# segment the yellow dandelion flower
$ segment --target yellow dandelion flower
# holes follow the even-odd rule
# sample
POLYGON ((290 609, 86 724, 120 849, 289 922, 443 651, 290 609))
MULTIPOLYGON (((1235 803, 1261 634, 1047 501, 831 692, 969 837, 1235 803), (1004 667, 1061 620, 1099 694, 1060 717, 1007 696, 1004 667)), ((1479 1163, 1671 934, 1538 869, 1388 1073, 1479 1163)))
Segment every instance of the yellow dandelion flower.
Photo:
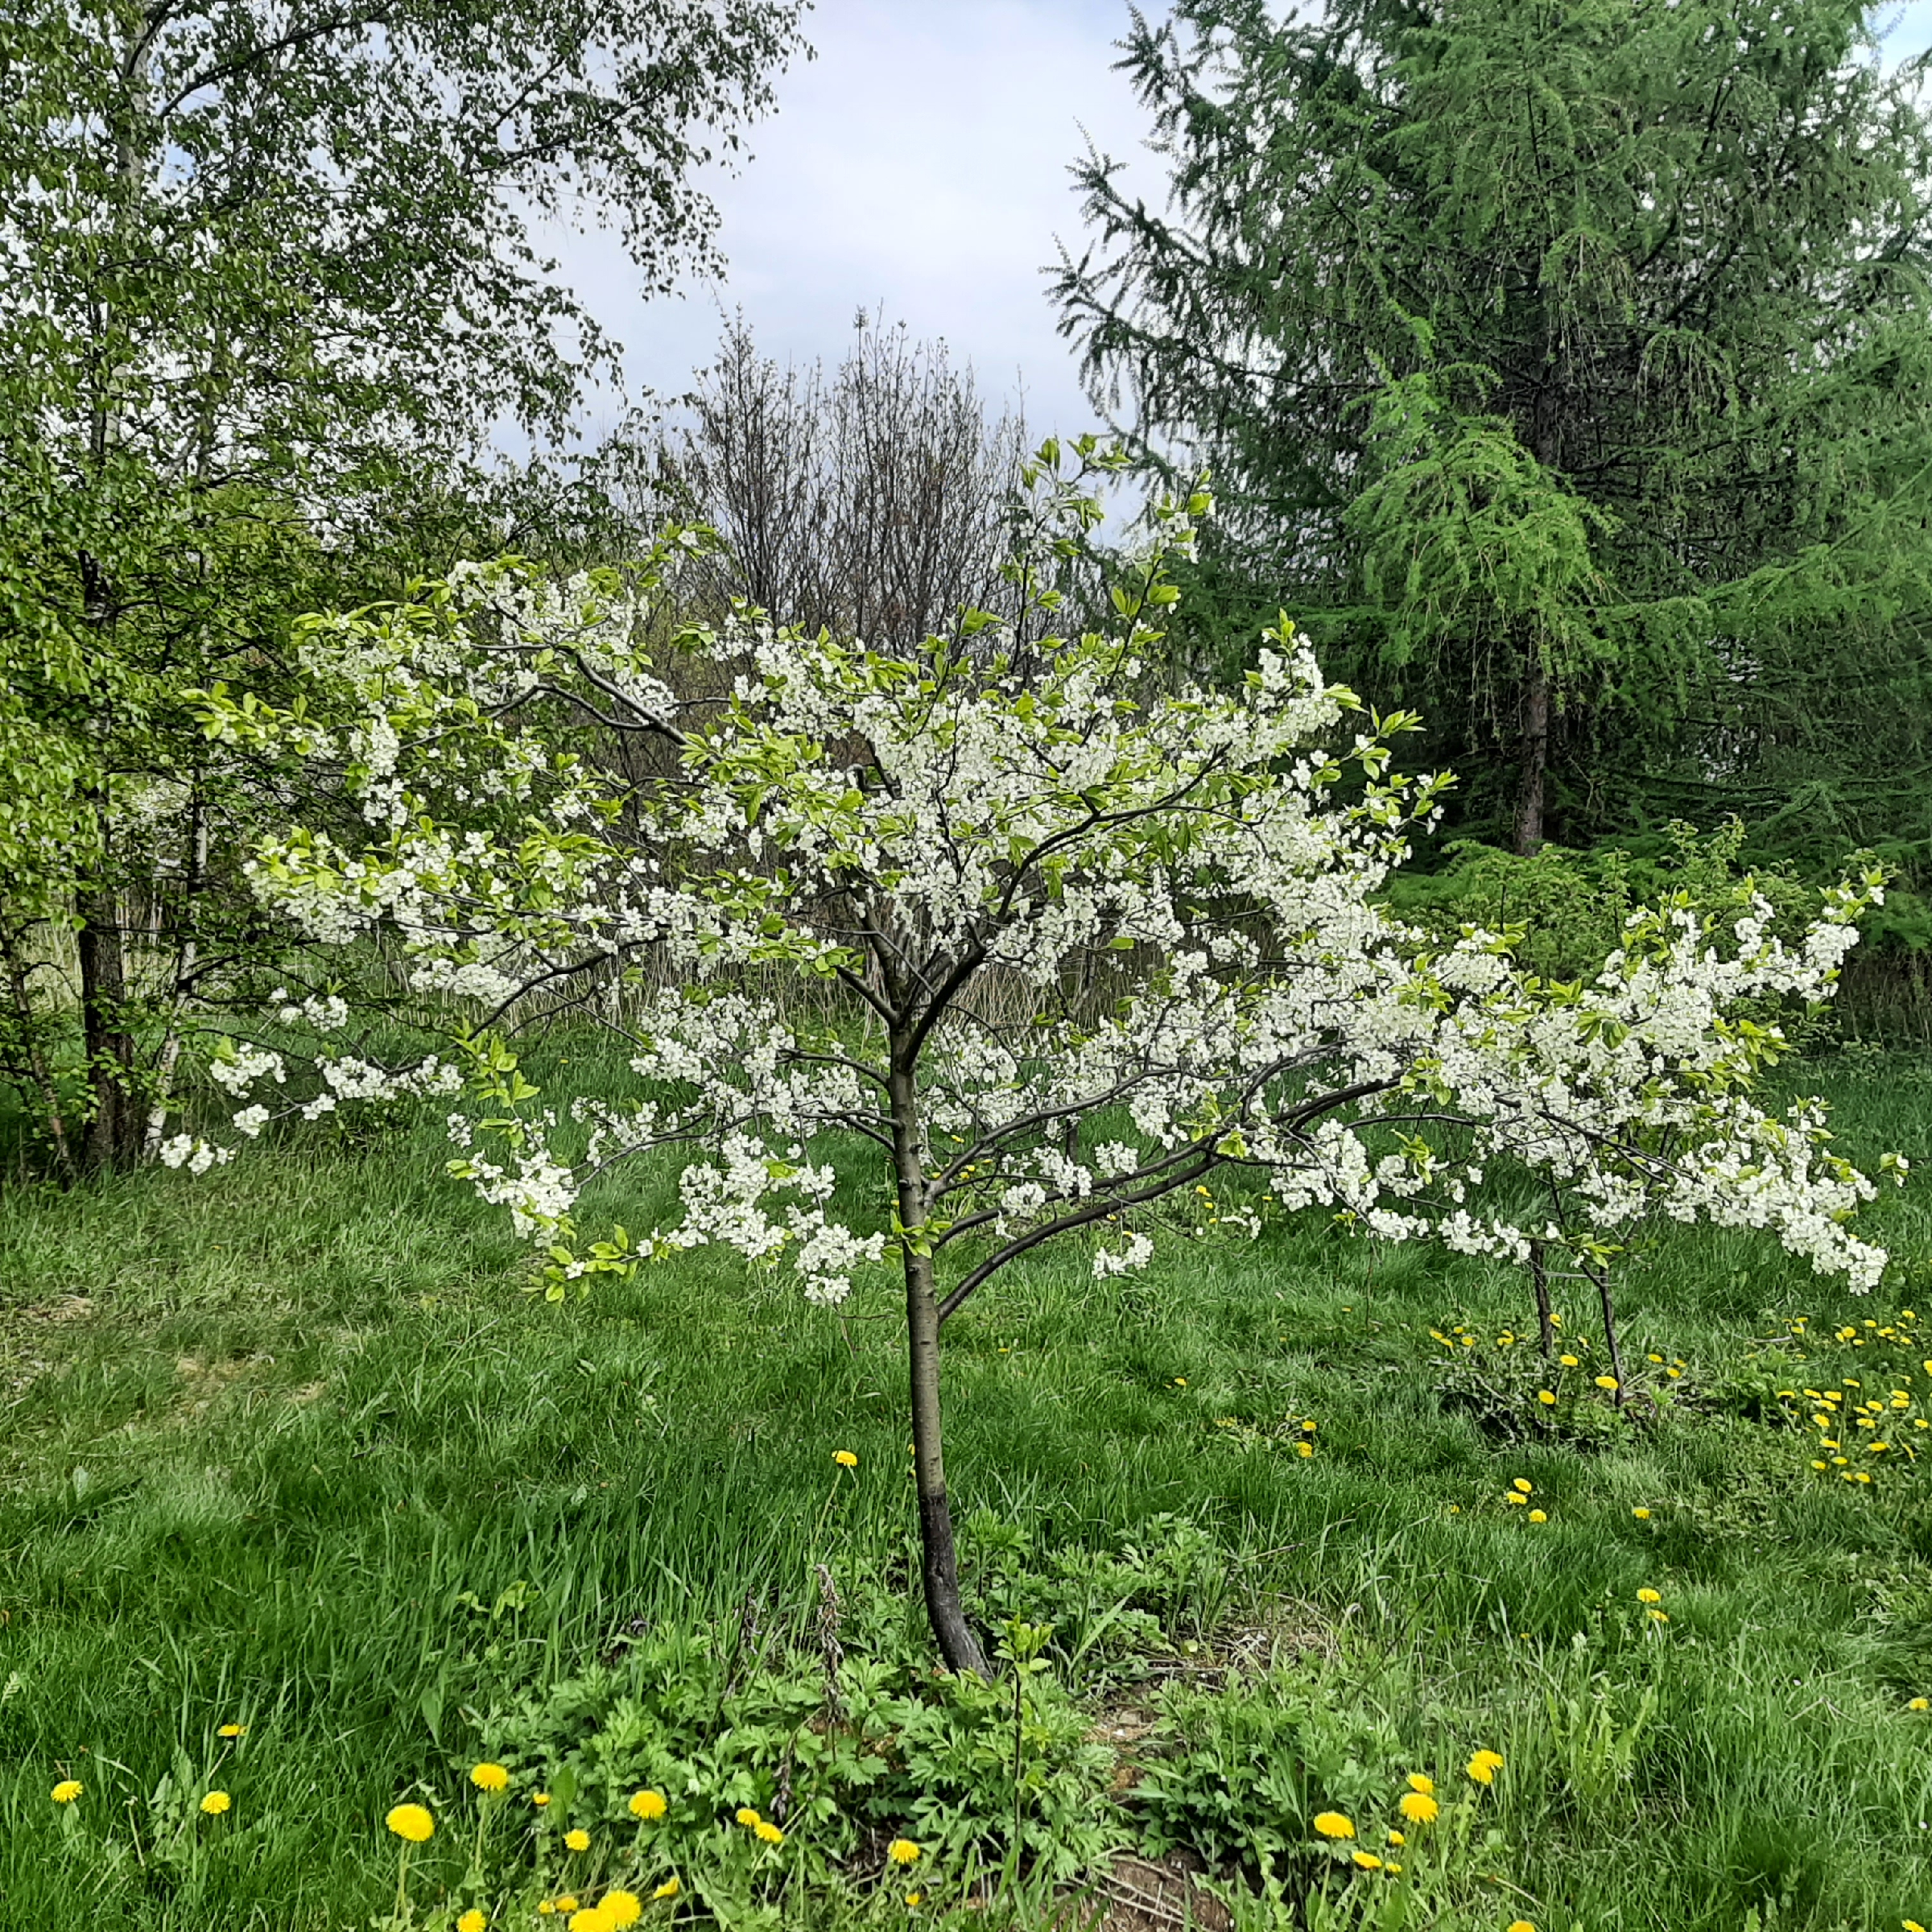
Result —
POLYGON ((1667 1624, 1670 1620, 1668 1614, 1653 1607, 1647 1613, 1649 1618, 1659 1624, 1667 1624))
POLYGON ((832 1459, 837 1466, 848 1469, 856 1469, 858 1464, 858 1459, 855 1453, 848 1450, 842 1449, 834 1453, 832 1459))
POLYGON ((600 1906, 581 1907, 572 1914, 568 1921, 568 1932, 609 1932, 610 1922, 600 1906))
POLYGON ((1346 1815, 1333 1811, 1326 1811, 1315 1816, 1313 1821, 1314 1830, 1323 1837, 1338 1840, 1352 1839, 1356 1834, 1355 1826, 1346 1815))
POLYGON ((1433 1780, 1426 1774, 1412 1772, 1406 1776, 1406 1782, 1411 1791, 1425 1795, 1434 1795, 1435 1788, 1433 1780))
POLYGON ((539 1809, 548 1806, 551 1802, 550 1795, 547 1792, 540 1790, 532 1794, 532 1804, 539 1809))
POLYGON ((892 1840, 887 1848, 887 1856, 892 1862, 902 1867, 910 1865, 922 1856, 922 1849, 919 1843, 901 1836, 892 1840))
POLYGON ((229 1792, 217 1790, 209 1791, 200 1801, 200 1808, 203 1813, 213 1816, 219 1816, 230 1809, 232 1801, 229 1792))
POLYGON ((247 1727, 239 1723, 230 1723, 218 1727, 217 1736, 224 1739, 237 1739, 247 1735, 247 1727))
POLYGON ((483 1792, 491 1794, 501 1792, 507 1787, 508 1773, 505 1767, 495 1762, 486 1761, 475 1765, 469 1775, 473 1785, 483 1792))
POLYGON ((1389 1875, 1393 1876, 1400 1875, 1403 1868, 1401 1863, 1392 1861, 1386 1865, 1385 1869, 1389 1875))
POLYGON ((681 1889, 680 1881, 675 1873, 658 1886, 651 1894, 654 1901, 667 1901, 676 1898, 681 1889))
POLYGON ((1909 1700, 1906 1708, 1913 1711, 1925 1711, 1932 1707, 1932 1704, 1926 1697, 1921 1696, 1909 1700))
POLYGON ((1575 1368, 1580 1365, 1579 1358, 1572 1354, 1565 1353, 1559 1357, 1560 1365, 1566 1368, 1575 1368))
POLYGON ((1506 1932, 1537 1932, 1537 1928, 1530 1922, 1520 1919, 1511 1922, 1510 1926, 1506 1929, 1506 1932))
POLYGON ((1526 1496, 1533 1492, 1533 1484, 1529 1480, 1519 1477, 1513 1480, 1512 1486, 1518 1493, 1526 1496))
POLYGON ((618 1889, 606 1893, 600 1903, 607 1920, 619 1932, 636 1923, 642 1915, 643 1905, 637 1895, 627 1890, 618 1889))
POLYGON ((906 1895, 906 1904, 910 1908, 915 1908, 923 1901, 923 1893, 922 1890, 916 1889, 906 1895))
POLYGON ((555 1915, 557 1908, 553 1901, 547 1898, 539 1901, 536 1909, 539 1915, 547 1917, 555 1915))
POLYGON ((667 1806, 664 1794, 654 1789, 644 1789, 634 1793, 629 1802, 628 1808, 632 1815, 643 1821, 654 1820, 665 1815, 667 1806))
POLYGON ((418 1803, 402 1803, 393 1807, 386 1815, 385 1824, 392 1833, 411 1843, 420 1843, 427 1841, 433 1834, 436 1822, 428 1810, 418 1803))
POLYGON ((579 1909, 579 1901, 574 1894, 567 1893, 559 1897, 555 1901, 555 1909, 559 1913, 567 1914, 573 1913, 579 1909))
POLYGON ((1548 1519, 1546 1513, 1540 1509, 1530 1511, 1527 1520, 1533 1524, 1543 1524, 1547 1522, 1548 1519))
POLYGON ((56 1783, 52 1791, 52 1802, 63 1805, 71 1804, 83 1793, 85 1787, 82 1781, 69 1778, 56 1783))
POLYGON ((1298 1441, 1294 1446, 1297 1454, 1303 1459, 1311 1458, 1315 1452, 1315 1447, 1313 1443, 1305 1440, 1298 1441))
POLYGON ((460 1915, 456 1922, 456 1932, 486 1932, 487 1918, 482 1910, 473 1907, 460 1915))
POLYGON ((763 1843, 776 1847, 783 1844, 785 1835, 781 1828, 768 1821, 761 1820, 753 1829, 755 1835, 763 1843))
POLYGON ((1387 1843, 1390 1847, 1401 1847, 1406 1844, 1406 1836, 1400 1830, 1391 1828, 1387 1834, 1387 1843))
POLYGON ((568 1831, 564 1835, 564 1843, 571 1852, 580 1853, 588 1851, 591 1843, 588 1831, 580 1827, 568 1831))
POLYGON ((1399 1802, 1398 1809, 1404 1818, 1411 1824, 1427 1824, 1434 1822, 1439 1814, 1439 1803, 1431 1792, 1413 1790, 1405 1794, 1399 1802))
POLYGON ((1173 1378, 1174 1385, 1184 1388, 1187 1385, 1187 1378, 1179 1377, 1173 1378))
POLYGON ((1545 1389, 1538 1391, 1537 1398, 1539 1403, 1546 1406, 1552 1406, 1556 1404, 1557 1397, 1553 1392, 1545 1389))
POLYGON ((735 1813, 735 1822, 741 1827, 749 1829, 753 1829, 762 1822, 761 1815, 756 1810, 748 1806, 741 1808, 735 1813))
POLYGON ((1909 1919, 1906 1919, 1901 1922, 1902 1932, 1926 1932, 1926 1929, 1918 1922, 1909 1919))
POLYGON ((1594 1378, 1595 1385, 1610 1392, 1615 1392, 1620 1386, 1617 1378, 1609 1374, 1603 1374, 1594 1378))
POLYGON ((1352 1855, 1353 1863, 1359 1868, 1368 1871, 1380 1870, 1384 1862, 1377 1854, 1358 1848, 1352 1855))
POLYGON ((1632 1513, 1634 1518, 1640 1521, 1647 1521, 1650 1519, 1653 1512, 1647 1507, 1640 1505, 1633 1507, 1632 1513))
POLYGON ((1504 1767, 1505 1761, 1501 1755, 1492 1750, 1484 1749, 1475 1752, 1465 1767, 1467 1774, 1472 1781, 1486 1786, 1492 1784, 1496 1773, 1504 1767))
POLYGON ((1646 1587, 1639 1589, 1637 1593, 1637 1600, 1642 1604, 1653 1604, 1662 1603, 1662 1593, 1653 1588, 1646 1587))
POLYGON ((1513 1490, 1504 1493, 1503 1500, 1506 1505, 1521 1506, 1526 1503, 1527 1498, 1518 1492, 1513 1490))
POLYGON ((1308 1434, 1317 1433, 1318 1426, 1316 1421, 1311 1418, 1304 1418, 1299 1426, 1302 1432, 1308 1434))

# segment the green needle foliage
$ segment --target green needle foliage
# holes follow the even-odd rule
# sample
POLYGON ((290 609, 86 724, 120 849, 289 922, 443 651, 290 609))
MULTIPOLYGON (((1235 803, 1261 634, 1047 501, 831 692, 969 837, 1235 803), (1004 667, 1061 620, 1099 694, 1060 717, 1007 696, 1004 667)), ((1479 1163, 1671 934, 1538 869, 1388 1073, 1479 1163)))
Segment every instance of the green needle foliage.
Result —
POLYGON ((1932 134, 1918 99, 1924 60, 1884 70, 1859 0, 1359 0, 1285 20, 1261 0, 1182 0, 1168 22, 1135 19, 1122 62, 1152 118, 1171 194, 1164 213, 1134 198, 1104 156, 1080 167, 1093 242, 1059 276, 1063 329, 1081 344, 1096 394, 1133 414, 1146 468, 1209 466, 1226 514, 1202 562, 1218 611, 1193 641, 1201 655, 1238 654, 1285 598, 1333 668, 1375 702, 1416 705, 1463 781, 1461 829, 1532 852, 1546 833, 1572 844, 1667 819, 1738 811, 1781 852, 1819 860, 1861 841, 1926 849, 1928 510, 1932 509, 1932 374, 1926 250, 1932 134))

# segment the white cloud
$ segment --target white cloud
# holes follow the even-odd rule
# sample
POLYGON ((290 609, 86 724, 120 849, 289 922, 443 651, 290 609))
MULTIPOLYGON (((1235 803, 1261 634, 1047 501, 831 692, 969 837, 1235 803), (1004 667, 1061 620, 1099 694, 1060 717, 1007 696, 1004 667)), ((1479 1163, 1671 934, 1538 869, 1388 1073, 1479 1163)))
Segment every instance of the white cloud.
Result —
POLYGON ((752 159, 737 178, 713 179, 728 276, 667 301, 640 302, 625 258, 605 237, 551 236, 564 276, 625 348, 629 379, 663 394, 676 394, 714 351, 721 308, 742 307, 762 348, 782 357, 837 359, 847 347, 855 310, 879 307, 922 336, 942 336, 977 370, 983 390, 997 399, 1024 387, 1030 427, 1071 433, 1095 425, 1040 271, 1056 258, 1055 233, 1076 246, 1083 228, 1067 167, 1084 151, 1083 127, 1117 157, 1137 156, 1149 194, 1160 193, 1160 172, 1141 147, 1146 123, 1123 76, 1112 71, 1128 15, 1124 0, 819 0, 806 27, 818 56, 779 78, 777 115, 751 130, 752 159))
MULTIPOLYGON (((625 367, 633 384, 675 395, 714 352, 721 309, 742 306, 762 346, 779 357, 838 359, 847 346, 855 310, 878 307, 922 336, 942 336, 977 369, 983 390, 996 400, 1024 388, 1030 426, 1040 434, 1096 427, 1068 345, 1058 335, 1042 269, 1055 260, 1056 233, 1077 250, 1084 228, 1067 169, 1084 149, 1083 126, 1101 149, 1129 162, 1129 177, 1152 202, 1162 199, 1162 167, 1143 147, 1147 119, 1113 64, 1128 19, 1125 0, 817 0, 806 29, 818 55, 778 79, 777 114, 751 131, 752 158, 736 179, 716 174, 709 184, 720 210, 728 276, 668 300, 640 302, 625 259, 608 237, 552 235, 564 275, 626 349, 625 367)), ((1891 60, 1932 46, 1932 0, 1909 0, 1874 11, 1891 60)), ((596 431, 613 412, 593 403, 584 426, 596 431)))

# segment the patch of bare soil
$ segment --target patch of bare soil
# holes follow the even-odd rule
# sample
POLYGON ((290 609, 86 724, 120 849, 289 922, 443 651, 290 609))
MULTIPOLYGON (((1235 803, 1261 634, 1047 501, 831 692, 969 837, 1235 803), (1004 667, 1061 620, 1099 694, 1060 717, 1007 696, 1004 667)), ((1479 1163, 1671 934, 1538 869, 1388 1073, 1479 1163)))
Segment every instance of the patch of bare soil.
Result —
POLYGON ((1063 1932, 1230 1932, 1233 1921, 1225 1905, 1205 1887, 1202 1862, 1188 1853, 1176 1852, 1156 1862, 1130 1854, 1117 1855, 1079 1897, 1060 1924, 1063 1932))

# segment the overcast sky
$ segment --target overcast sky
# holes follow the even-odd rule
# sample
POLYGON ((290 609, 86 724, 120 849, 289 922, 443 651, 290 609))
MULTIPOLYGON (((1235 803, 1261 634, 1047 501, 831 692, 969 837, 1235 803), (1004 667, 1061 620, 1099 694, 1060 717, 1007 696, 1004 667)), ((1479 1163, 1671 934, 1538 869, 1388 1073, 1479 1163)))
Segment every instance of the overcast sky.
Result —
MULTIPOLYGON (((1066 169, 1084 149, 1083 128, 1102 149, 1130 160, 1150 198, 1158 198, 1162 177, 1141 147, 1146 126, 1113 61, 1128 14, 1125 0, 816 0, 806 28, 817 56, 779 77, 776 115, 752 130, 753 156, 737 178, 716 182, 726 278, 646 305, 635 299, 621 255, 589 237, 560 241, 563 271, 626 349, 630 380, 665 395, 680 392, 714 350, 721 308, 742 308, 762 347, 780 357, 838 359, 848 343, 856 309, 879 308, 922 336, 942 336, 976 369, 982 388, 997 401, 1023 390, 1030 427, 1041 435, 1093 426, 1067 345, 1058 336, 1041 269, 1055 260, 1056 235, 1077 246, 1082 224, 1066 169)), ((1932 45, 1932 0, 1900 0, 1886 47, 1895 57, 1932 45)), ((584 426, 594 434, 610 412, 592 409, 584 426)))

